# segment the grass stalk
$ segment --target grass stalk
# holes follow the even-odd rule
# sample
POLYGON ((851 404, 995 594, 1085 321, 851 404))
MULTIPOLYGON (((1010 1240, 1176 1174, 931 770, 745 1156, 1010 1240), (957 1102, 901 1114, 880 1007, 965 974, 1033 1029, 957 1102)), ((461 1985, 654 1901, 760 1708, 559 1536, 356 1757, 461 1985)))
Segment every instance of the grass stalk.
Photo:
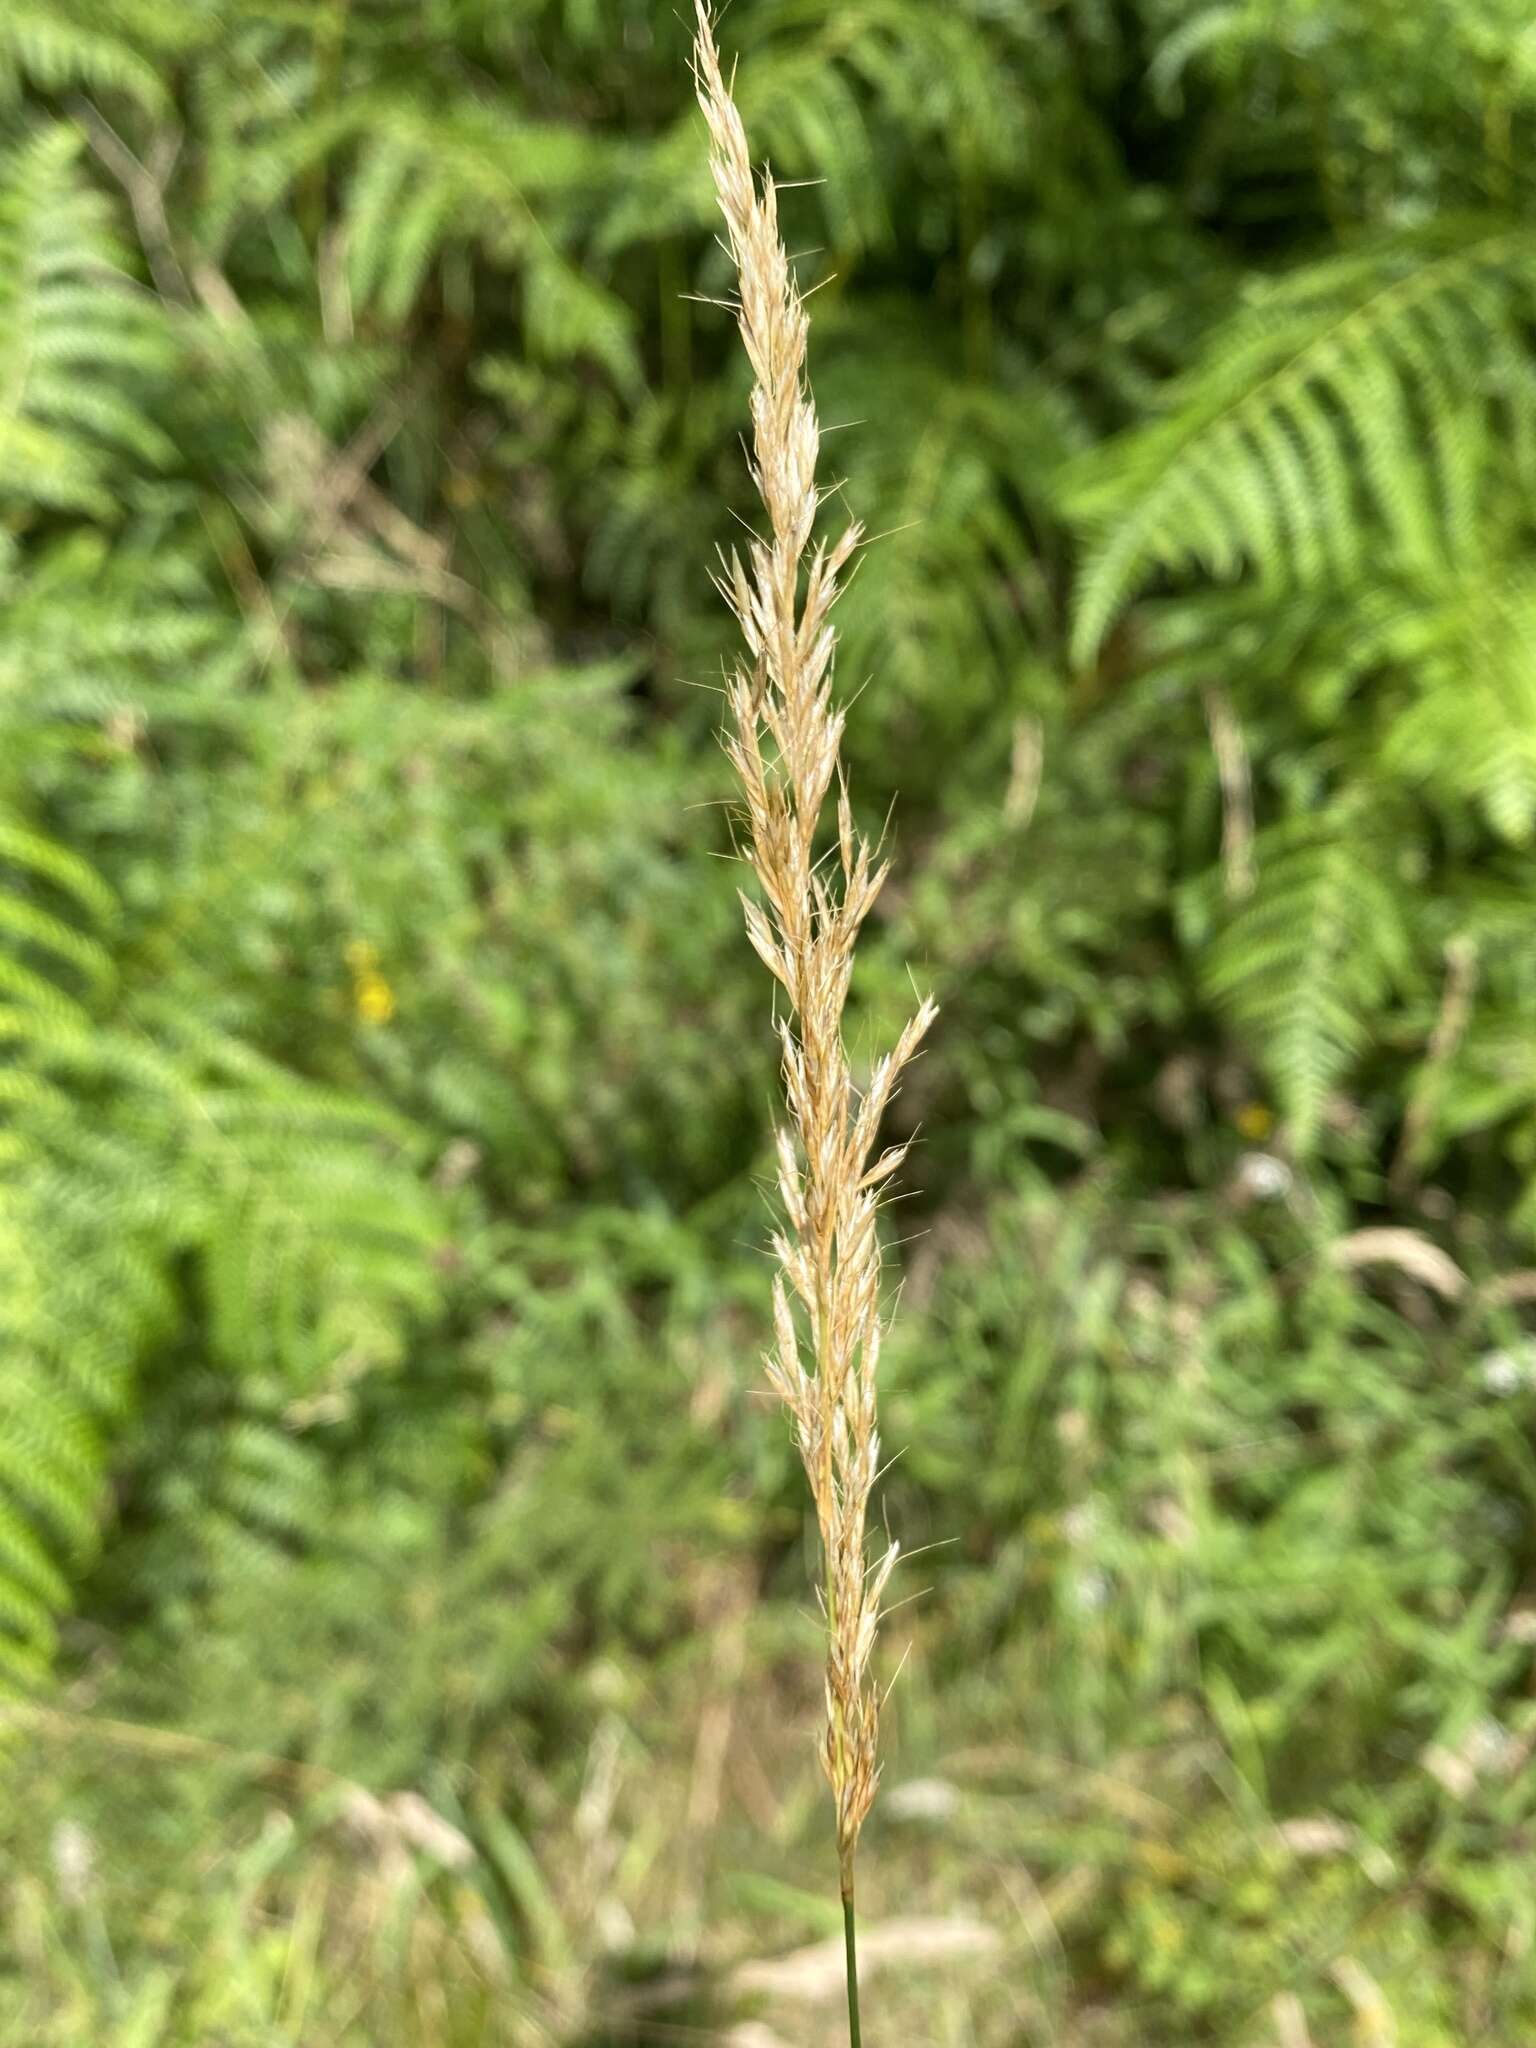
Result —
POLYGON ((842 1894, 846 1961, 846 1982, 850 2048, 861 2048, 862 2036, 861 2032, 857 1954, 855 1897, 851 1887, 842 1894))
POLYGON ((751 469, 767 519, 767 533, 722 559, 717 585, 737 616, 749 658, 728 680, 725 747, 743 795, 742 852, 758 887, 742 896, 748 938, 781 990, 778 1024, 788 1116, 777 1133, 778 1179, 786 1222, 775 1234, 774 1342, 766 1374, 788 1410, 817 1516, 825 1569, 826 1717, 820 1756, 833 1793, 847 1951, 850 2037, 860 2042, 853 1877, 858 1838, 877 1788, 879 1695, 869 1670, 883 1592, 898 1555, 893 1542, 872 1565, 865 1550, 869 1501, 879 1467, 876 1385, 883 1325, 878 1207, 908 1147, 876 1148, 882 1121, 902 1074, 937 1014, 925 999, 860 1089, 853 1081, 843 1021, 858 936, 889 870, 878 849, 857 830, 839 752, 846 714, 834 698, 832 606, 862 530, 852 523, 834 540, 812 538, 824 497, 816 478, 820 431, 806 372, 808 321, 780 233, 774 180, 754 175, 743 124, 723 73, 705 0, 698 0, 694 74, 710 137, 710 162, 738 287, 734 309, 753 372, 751 469))

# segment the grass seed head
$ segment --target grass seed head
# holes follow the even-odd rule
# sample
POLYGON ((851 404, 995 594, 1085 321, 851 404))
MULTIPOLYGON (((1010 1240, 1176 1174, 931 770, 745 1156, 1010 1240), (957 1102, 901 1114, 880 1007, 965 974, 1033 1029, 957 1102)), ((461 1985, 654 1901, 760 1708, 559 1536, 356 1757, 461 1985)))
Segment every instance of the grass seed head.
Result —
POLYGON ((894 1543, 872 1567, 867 1559, 867 1512, 879 1465, 875 1388, 882 1331, 878 1203, 907 1148, 873 1154, 884 1112, 936 1013, 926 998, 860 1092, 853 1082, 842 1026, 858 935, 882 887, 887 867, 856 827, 839 756, 846 714, 833 699, 834 630, 830 616, 862 529, 850 523, 835 540, 811 543, 818 510, 819 425, 807 377, 808 318, 781 239, 773 178, 754 176, 743 123, 722 70, 705 1, 699 0, 694 74, 710 137, 711 167, 737 281, 736 316, 753 373, 751 470, 766 515, 767 535, 726 560, 716 583, 737 618, 750 661, 729 680, 725 748, 744 799, 744 852, 758 889, 743 898, 748 940, 787 995, 780 1026, 788 1123, 777 1132, 778 1180, 788 1227, 775 1236, 774 1348, 767 1357, 767 1377, 788 1410, 813 1497, 825 1559, 826 1723, 821 1755, 833 1791, 844 1892, 851 1895, 854 1851, 878 1785, 878 1693, 870 1669, 883 1591, 898 1557, 894 1543), (817 856, 824 810, 835 781, 836 862, 829 868, 817 856))

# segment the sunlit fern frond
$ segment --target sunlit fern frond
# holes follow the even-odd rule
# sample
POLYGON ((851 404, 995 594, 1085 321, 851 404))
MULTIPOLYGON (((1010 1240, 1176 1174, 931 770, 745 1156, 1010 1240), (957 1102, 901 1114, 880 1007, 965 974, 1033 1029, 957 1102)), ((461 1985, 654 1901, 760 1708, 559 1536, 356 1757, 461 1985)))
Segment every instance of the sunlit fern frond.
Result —
POLYGON ((1090 662, 1123 603, 1151 576, 1194 571, 1223 580, 1249 573, 1272 585, 1352 581, 1375 551, 1422 572, 1473 553, 1479 496, 1492 471, 1517 458, 1527 476, 1536 435, 1536 396, 1524 326, 1536 291, 1536 237, 1506 221, 1439 221, 1430 229, 1391 236, 1254 289, 1248 305, 1211 336, 1199 360, 1170 389, 1159 417, 1094 450, 1061 476, 1061 503, 1089 539, 1074 606, 1073 653, 1079 664, 1090 662))
POLYGON ((42 1679, 54 1646, 57 1616, 70 1605, 72 1579, 94 1550, 112 1442, 132 1402, 135 1370, 147 1346, 170 1326, 172 1307, 165 1272, 103 1192, 74 1175, 9 1161, 0 1166, 0 1529, 0 1687, 42 1679))
POLYGON ((145 1219, 159 1207, 151 1173, 132 1202, 118 1200, 118 1177, 136 1158, 97 1125, 84 1077, 96 1071, 99 1030, 93 1012, 114 981, 112 957, 104 940, 115 908, 105 884, 83 860, 18 818, 0 814, 0 1350, 0 1686, 43 1676, 73 1571, 89 1557, 100 1507, 111 1435, 131 1398, 134 1371, 146 1344, 170 1319, 170 1286, 145 1219))
POLYGON ((0 106, 19 97, 26 86, 48 94, 82 86, 99 93, 125 95, 143 107, 158 110, 166 103, 165 83, 154 57, 175 42, 185 21, 181 9, 162 0, 8 0, 0 19, 0 106))
POLYGON ((1366 648, 1395 664, 1403 704, 1384 735, 1380 757, 1386 770, 1431 794, 1454 813, 1461 805, 1474 805, 1501 839, 1523 846, 1536 830, 1536 576, 1527 565, 1492 559, 1432 588, 1415 603, 1395 608, 1366 648))
POLYGON ((228 611, 211 596, 202 567, 175 541, 112 548, 98 531, 77 531, 28 550, 25 573, 0 574, 0 715, 9 731, 50 729, 56 746, 71 736, 83 741, 116 718, 124 739, 150 714, 235 720, 243 707, 227 686, 249 659, 228 611))
POLYGON ((117 509, 110 483, 123 461, 154 467, 170 453, 170 442, 141 401, 145 378, 168 364, 168 338, 157 306, 136 292, 118 267, 106 200, 86 183, 78 171, 79 138, 71 128, 58 124, 40 127, 0 157, 0 508, 42 507, 111 519, 117 509))

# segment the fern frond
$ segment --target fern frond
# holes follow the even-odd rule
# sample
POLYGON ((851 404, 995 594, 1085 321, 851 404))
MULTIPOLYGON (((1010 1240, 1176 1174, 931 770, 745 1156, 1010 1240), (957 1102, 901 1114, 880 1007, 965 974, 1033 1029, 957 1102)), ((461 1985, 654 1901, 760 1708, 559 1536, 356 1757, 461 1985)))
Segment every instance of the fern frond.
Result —
POLYGON ((45 1161, 13 1159, 0 1166, 0 1345, 6 1364, 0 1379, 0 1686, 40 1680, 52 1654, 56 1615, 68 1606, 71 1577, 93 1548, 105 1477, 107 1449, 139 1351, 164 1324, 169 1299, 162 1273, 140 1253, 105 1189, 54 1173, 45 1161))
POLYGON ((57 123, 43 128, 0 158, 0 504, 35 505, 111 518, 116 507, 108 485, 117 461, 127 455, 142 465, 163 461, 171 445, 136 397, 146 372, 162 369, 169 359, 168 337, 156 307, 135 294, 117 263, 104 200, 77 175, 78 135, 57 123))
POLYGON ((416 1181, 376 1147, 304 1127, 291 1104, 280 1105, 276 1123, 268 1123, 256 1103, 242 1110, 238 1141, 204 1149, 210 1182, 201 1264, 208 1302, 210 1338, 217 1354, 244 1371, 274 1371, 303 1386, 399 1359, 402 1324, 432 1308, 437 1291, 429 1260, 442 1232, 435 1206, 416 1181))
POLYGON ((1368 1043, 1373 1022, 1394 986, 1407 978, 1413 960, 1410 928, 1391 861, 1391 843, 1375 816, 1357 798, 1337 797, 1323 812, 1284 822, 1259 835, 1253 851, 1258 880, 1251 896, 1230 914, 1205 953, 1201 974, 1208 994, 1225 1011, 1273 1082, 1297 1152, 1306 1153, 1316 1140, 1330 1096, 1368 1043))
POLYGON ((1084 442, 1084 429, 1068 401, 1014 359, 1001 366, 997 389, 980 388, 957 361, 946 359, 899 305, 873 300, 857 320, 832 315, 824 322, 827 371, 818 374, 828 418, 849 426, 828 443, 839 463, 845 502, 857 514, 879 506, 883 537, 865 551, 841 602, 843 660, 855 677, 879 672, 897 699, 924 700, 961 733, 1008 688, 1029 648, 1054 629, 1037 535, 1044 523, 1042 478, 1084 442), (934 666, 942 661, 952 682, 937 705, 930 696, 934 666))
MULTIPOLYGON (((115 986, 116 897, 90 863, 11 810, 0 810, 0 1351, 0 1684, 34 1680, 45 1671, 72 1574, 92 1551, 109 1456, 147 1346, 187 1314, 177 1279, 189 1259, 206 1292, 209 1343, 225 1368, 312 1386, 399 1359, 406 1323, 432 1309, 438 1206, 414 1173, 398 1117, 313 1086, 160 1000, 108 1017, 101 1000, 115 986)), ((228 1513, 239 1510, 244 1452, 232 1441, 225 1472, 228 1513)))
POLYGON ((148 50, 169 43, 177 28, 177 10, 140 4, 138 0, 8 0, 0 21, 0 103, 16 100, 27 83, 48 94, 83 85, 104 93, 120 92, 152 110, 165 105, 164 81, 148 50))
POLYGON ((914 0, 774 0, 743 24, 741 90, 744 118, 775 165, 818 178, 829 227, 839 246, 856 248, 882 242, 890 231, 884 200, 883 138, 899 133, 911 147, 931 137, 972 168, 1016 173, 1026 143, 1027 113, 1016 73, 998 63, 996 46, 965 5, 936 8, 914 0))
MULTIPOLYGON (((825 238, 844 253, 881 248, 892 238, 892 194, 902 170, 930 146, 948 155, 952 169, 1017 178, 1029 151, 1031 107, 1020 85, 1028 70, 1000 62, 994 10, 968 3, 935 8, 923 0, 767 0, 744 15, 739 25, 742 62, 738 85, 744 119, 780 178, 811 181, 825 238)), ((708 222, 712 204, 691 113, 633 155, 603 193, 598 246, 607 251, 708 222)))
POLYGON ((1536 830, 1536 573, 1493 561, 1427 593, 1421 603, 1398 611, 1374 643, 1381 656, 1395 661, 1411 699, 1389 728, 1382 743, 1382 765, 1449 802, 1475 804, 1498 835, 1513 844, 1528 844, 1536 830))
POLYGON ((1536 287, 1536 237, 1505 222, 1437 222, 1431 229, 1389 237, 1355 253, 1318 263, 1255 292, 1252 303, 1211 337, 1199 361, 1169 390, 1163 416, 1097 449, 1061 476, 1062 505, 1090 538, 1075 605, 1072 657, 1088 664, 1125 599, 1152 573, 1196 570, 1226 580, 1251 569, 1271 584, 1349 581, 1373 542, 1411 569, 1432 570, 1470 545, 1468 504, 1507 440, 1530 435, 1534 395, 1522 330, 1536 287))
POLYGON ((211 597, 204 567, 179 536, 141 537, 114 547, 100 530, 81 529, 28 546, 24 570, 0 578, 0 713, 8 730, 60 749, 92 737, 91 729, 124 712, 140 723, 153 711, 162 725, 186 715, 231 726, 250 711, 227 686, 249 654, 241 645, 234 620, 211 597))

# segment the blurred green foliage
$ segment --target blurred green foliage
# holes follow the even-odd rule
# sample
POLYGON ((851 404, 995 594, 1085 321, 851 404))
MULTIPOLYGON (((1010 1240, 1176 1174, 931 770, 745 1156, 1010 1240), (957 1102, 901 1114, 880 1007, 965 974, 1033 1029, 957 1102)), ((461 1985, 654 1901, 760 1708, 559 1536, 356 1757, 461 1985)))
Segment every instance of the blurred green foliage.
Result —
MULTIPOLYGON (((713 686, 729 636, 707 570, 747 507, 743 394, 678 11, 622 0, 8 0, 0 33, 0 1631, 8 1827, 0 1851, 0 2033, 40 2048, 336 2048, 633 2042, 728 2022, 735 1962, 826 1931, 804 1504, 779 1423, 757 1392, 774 1055, 763 979, 738 929, 713 686)), ((887 1513, 911 1551, 887 1799, 869 1833, 870 1909, 975 1912, 1003 1944, 980 1969, 874 1982, 883 2038, 1005 2044, 1515 2043, 1536 2025, 1531 1845, 1536 1233, 1536 234, 1536 38, 1517 0, 1360 7, 1337 0, 736 0, 725 21, 749 128, 782 177, 843 496, 877 534, 842 610, 855 792, 874 824, 898 797, 898 869, 859 976, 858 1028, 877 1043, 918 973, 945 1015, 896 1117, 920 1130, 885 1411, 887 1513)))

